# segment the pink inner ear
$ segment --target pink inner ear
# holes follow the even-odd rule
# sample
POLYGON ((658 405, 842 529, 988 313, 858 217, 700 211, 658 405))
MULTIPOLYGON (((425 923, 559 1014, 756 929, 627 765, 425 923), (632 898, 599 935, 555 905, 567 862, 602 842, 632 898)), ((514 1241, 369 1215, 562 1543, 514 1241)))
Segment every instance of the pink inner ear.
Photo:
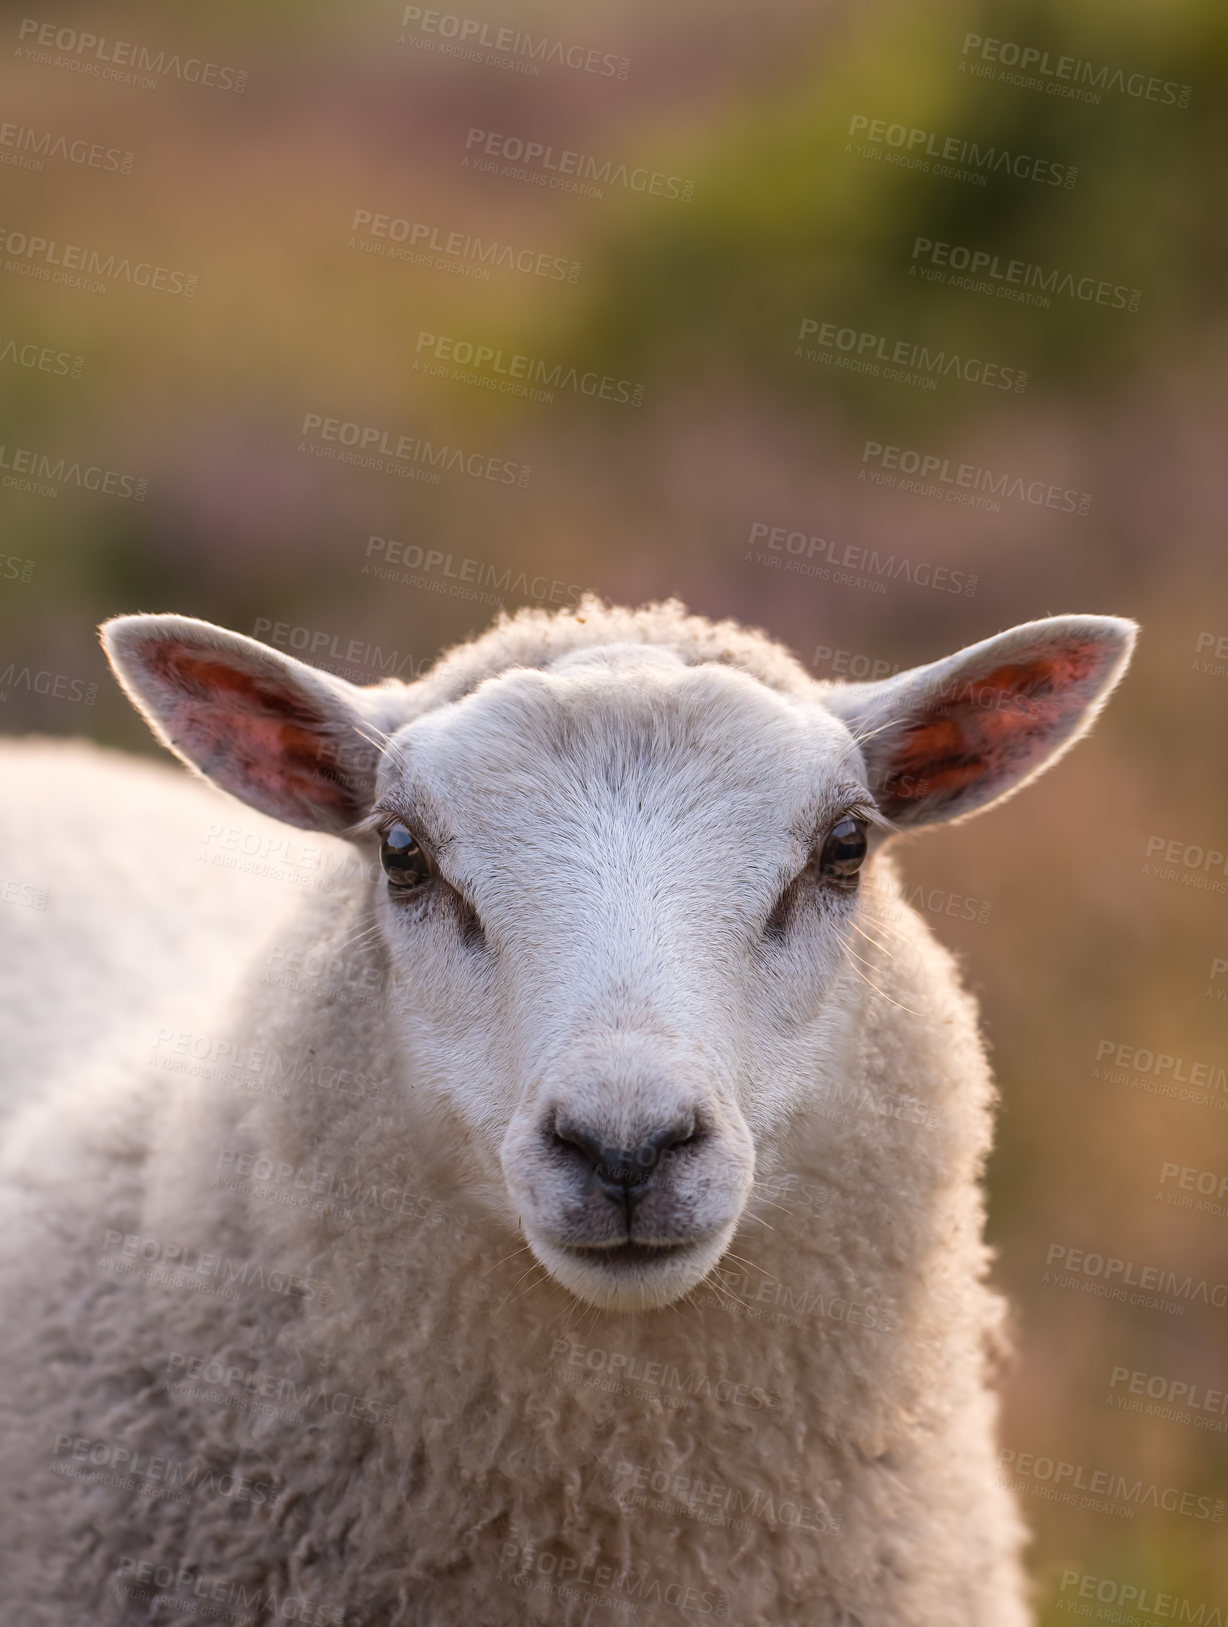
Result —
POLYGON ((995 783, 1027 772, 1033 761, 1042 759, 1063 737, 1068 723, 1081 712, 1086 700, 1085 684, 1096 674, 1104 653, 1097 645, 1067 645, 1058 653, 1004 665, 984 674, 957 682, 951 689, 931 697, 924 712, 898 738, 878 801, 890 818, 924 799, 949 804, 968 786, 979 781, 995 783))
POLYGON ((175 644, 162 644, 146 655, 147 667, 172 691, 168 718, 174 738, 186 746, 204 771, 228 789, 271 810, 291 803, 341 809, 352 819, 361 811, 332 757, 335 746, 322 718, 309 702, 267 675, 256 675, 230 663, 175 644))
POLYGON ((247 709, 254 713, 275 714, 310 726, 316 714, 294 693, 278 686, 270 677, 246 672, 231 663, 201 655, 181 645, 160 642, 146 654, 146 666, 151 673, 169 686, 210 706, 225 709, 224 696, 247 701, 247 709))
POLYGON ((212 776, 242 794, 258 790, 270 806, 290 796, 310 804, 347 810, 351 817, 357 817, 357 805, 335 765, 327 761, 331 748, 328 736, 273 718, 219 712, 186 703, 178 712, 202 752, 202 764, 212 776))

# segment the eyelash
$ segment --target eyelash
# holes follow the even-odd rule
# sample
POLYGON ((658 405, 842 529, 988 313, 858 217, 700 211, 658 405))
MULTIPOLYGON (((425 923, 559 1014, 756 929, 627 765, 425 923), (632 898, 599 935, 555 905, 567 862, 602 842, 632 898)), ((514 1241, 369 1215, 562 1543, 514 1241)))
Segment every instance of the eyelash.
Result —
POLYGON ((782 940, 798 901, 799 892, 809 877, 832 892, 849 896, 857 892, 857 877, 849 887, 823 875, 820 868, 821 858, 830 836, 844 820, 851 818, 872 828, 884 823, 876 810, 866 810, 863 804, 852 804, 818 829, 811 842, 806 863, 783 888, 763 928, 764 938, 782 940))
POLYGON ((394 813, 390 818, 386 809, 384 816, 375 827, 380 839, 381 860, 391 833, 399 824, 411 838, 414 846, 425 862, 428 873, 415 885, 397 886, 389 873, 388 896, 396 902, 398 908, 409 908, 429 897, 449 903, 456 910, 462 938, 469 948, 486 948, 485 932, 476 910, 463 893, 443 877, 431 847, 422 841, 414 827, 401 815, 394 813), (439 888, 429 888, 431 882, 439 882, 439 888))

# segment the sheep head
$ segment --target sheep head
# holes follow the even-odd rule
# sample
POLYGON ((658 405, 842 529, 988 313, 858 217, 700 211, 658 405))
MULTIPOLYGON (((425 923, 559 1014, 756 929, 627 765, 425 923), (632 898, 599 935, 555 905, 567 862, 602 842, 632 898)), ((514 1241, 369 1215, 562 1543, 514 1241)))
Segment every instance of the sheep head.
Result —
POLYGON ((438 1102, 461 1127, 511 1229, 519 1223, 538 1261, 580 1300, 614 1311, 664 1307, 698 1285, 726 1251, 750 1193, 757 1154, 811 1104, 815 1085, 867 991, 849 954, 875 852, 896 828, 961 817, 1019 788, 1084 732, 1128 662, 1134 624, 1110 617, 1065 616, 1027 624, 932 664, 872 684, 768 683, 735 665, 698 657, 683 639, 600 637, 600 606, 585 643, 554 642, 536 665, 510 663, 443 701, 428 680, 357 687, 239 635, 179 616, 129 616, 106 623, 103 640, 122 683, 161 740, 192 766, 261 811, 365 845, 382 863, 371 901, 397 992, 393 1019, 406 1059, 405 1097, 438 1102))

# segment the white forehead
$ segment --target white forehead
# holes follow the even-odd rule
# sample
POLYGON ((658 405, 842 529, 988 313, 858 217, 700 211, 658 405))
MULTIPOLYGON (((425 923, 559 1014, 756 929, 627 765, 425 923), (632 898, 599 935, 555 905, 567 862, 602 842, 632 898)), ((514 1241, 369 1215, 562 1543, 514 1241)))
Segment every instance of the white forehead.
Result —
POLYGON ((723 824, 731 841, 759 836, 770 844, 773 830, 782 843, 863 779, 861 761, 843 724, 809 696, 781 693, 729 665, 689 664, 668 649, 640 643, 612 643, 571 652, 545 667, 514 669, 488 680, 465 698, 424 714, 401 730, 381 769, 380 796, 394 791, 434 812, 463 846, 484 832, 549 834, 567 843, 584 835, 614 839, 610 820, 620 819, 624 831, 670 828, 696 833, 723 824))

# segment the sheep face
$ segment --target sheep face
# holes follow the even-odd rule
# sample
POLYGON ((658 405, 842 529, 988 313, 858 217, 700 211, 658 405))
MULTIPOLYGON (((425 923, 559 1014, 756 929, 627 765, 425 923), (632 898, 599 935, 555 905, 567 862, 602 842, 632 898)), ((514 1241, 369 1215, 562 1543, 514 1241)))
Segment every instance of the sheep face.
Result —
POLYGON ((833 828, 843 827, 845 852, 857 850, 858 818, 874 814, 850 732, 818 705, 774 692, 744 674, 719 666, 689 667, 669 653, 643 645, 587 650, 543 670, 514 670, 399 730, 382 760, 372 821, 392 842, 389 884, 377 910, 400 991, 397 1020, 418 1089, 442 1098, 490 1163, 501 1165, 507 1204, 541 1263, 579 1298, 610 1309, 662 1306, 696 1286, 726 1250, 751 1186, 757 1143, 808 1101, 833 1020, 832 995, 849 976, 845 948, 859 906, 856 870, 828 879, 817 866, 833 828), (403 863, 410 832, 417 863, 403 863))

